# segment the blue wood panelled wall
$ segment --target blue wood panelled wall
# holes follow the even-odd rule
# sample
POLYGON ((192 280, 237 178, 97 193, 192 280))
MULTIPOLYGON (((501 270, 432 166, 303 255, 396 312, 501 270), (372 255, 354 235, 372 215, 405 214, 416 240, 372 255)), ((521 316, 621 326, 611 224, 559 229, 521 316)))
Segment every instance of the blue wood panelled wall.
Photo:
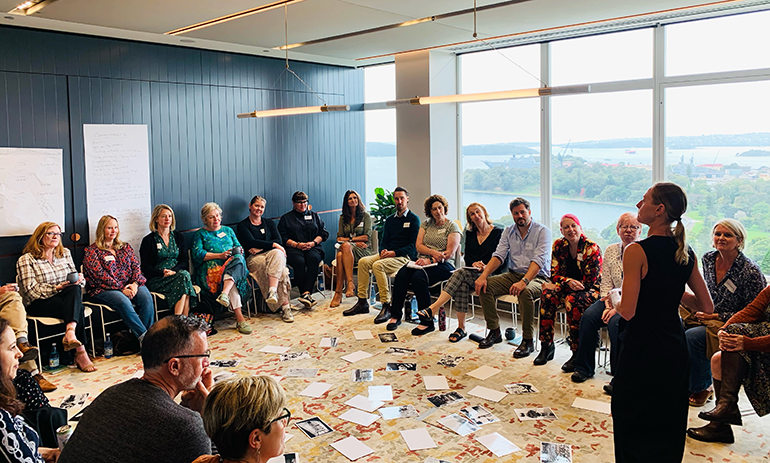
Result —
MULTIPOLYGON (((295 78, 284 72, 285 64, 280 60, 220 52, 11 27, 0 28, 0 147, 61 148, 64 154, 65 208, 65 245, 74 247, 77 261, 88 238, 82 124, 146 124, 149 130, 152 201, 171 205, 176 212, 177 228, 184 230, 200 226, 199 209, 206 201, 216 201, 224 210, 224 223, 235 223, 248 214, 247 201, 258 193, 268 199, 267 216, 278 216, 291 208, 290 195, 297 190, 306 191, 316 212, 341 208, 343 192, 351 187, 363 194, 365 183, 364 122, 363 112, 333 113, 265 119, 237 119, 235 114, 260 109, 323 104, 295 78), (69 237, 75 231, 83 236, 76 244, 69 237)), ((331 66, 291 62, 292 69, 329 104, 362 104, 364 96, 362 70, 331 66)), ((15 273, 14 265, 27 237, 0 237, 0 281, 8 281, 15 273)), ((331 233, 336 233, 338 213, 331 212, 321 215, 331 233)), ((332 253, 332 243, 327 243, 327 258, 332 253)))

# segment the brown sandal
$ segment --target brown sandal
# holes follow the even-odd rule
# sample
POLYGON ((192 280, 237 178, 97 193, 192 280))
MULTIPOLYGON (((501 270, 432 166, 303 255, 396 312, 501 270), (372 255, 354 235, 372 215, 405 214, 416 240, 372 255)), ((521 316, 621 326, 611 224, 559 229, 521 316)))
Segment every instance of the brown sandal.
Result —
POLYGON ((713 395, 713 391, 708 389, 697 393, 690 394, 689 399, 689 405, 695 407, 701 407, 705 405, 708 401, 712 399, 713 395))
POLYGON ((82 343, 76 339, 72 341, 67 341, 66 336, 66 332, 73 331, 73 332, 76 330, 69 328, 67 330, 66 328, 64 339, 63 337, 62 343, 64 351, 69 351, 75 349, 76 349, 82 345, 82 343))
POLYGON ((75 363, 78 369, 83 372, 89 373, 97 371, 97 368, 93 364, 91 360, 88 355, 86 351, 76 353, 75 359, 75 363), (84 355, 87 361, 86 365, 81 365, 81 363, 77 360, 84 355))

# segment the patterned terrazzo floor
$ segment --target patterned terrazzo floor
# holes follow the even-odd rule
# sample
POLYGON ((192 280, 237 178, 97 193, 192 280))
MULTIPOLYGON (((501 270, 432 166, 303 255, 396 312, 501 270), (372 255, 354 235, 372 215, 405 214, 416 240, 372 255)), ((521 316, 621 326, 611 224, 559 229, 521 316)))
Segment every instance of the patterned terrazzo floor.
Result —
MULTIPOLYGON (((320 368, 317 378, 283 378, 281 383, 287 393, 292 420, 319 416, 335 431, 311 440, 293 425, 287 431, 294 437, 286 443, 286 452, 298 452, 301 462, 345 462, 350 461, 328 444, 354 435, 375 451, 357 461, 398 462, 422 462, 430 456, 453 462, 539 462, 541 441, 571 444, 574 462, 614 462, 612 423, 610 415, 571 407, 576 396, 609 403, 610 397, 603 394, 602 387, 610 379, 600 367, 594 378, 582 384, 575 384, 559 368, 569 357, 568 347, 558 344, 555 359, 543 367, 533 367, 531 357, 517 361, 510 356, 514 346, 504 343, 483 351, 467 339, 453 345, 446 340, 448 333, 434 332, 422 337, 413 337, 410 332, 413 325, 403 324, 396 332, 399 342, 382 344, 376 336, 386 328, 372 323, 375 313, 343 318, 341 311, 351 306, 355 299, 345 299, 341 307, 330 309, 326 298, 312 310, 295 311, 295 323, 286 325, 277 315, 258 315, 249 320, 255 333, 244 337, 233 330, 234 322, 227 320, 217 323, 218 334, 209 338, 213 360, 240 359, 240 364, 233 369, 214 368, 215 373, 225 370, 241 375, 260 374, 284 376, 288 368, 320 368), (413 405, 425 418, 379 419, 369 426, 361 426, 338 417, 350 408, 343 403, 358 394, 366 396, 370 385, 392 385, 394 401, 385 405, 413 405), (436 421, 467 406, 479 404, 487 408, 501 421, 482 426, 482 430, 463 438, 441 426, 436 421), (425 391, 422 375, 444 375, 451 389, 462 394, 466 401, 439 408, 425 417, 425 412, 435 408, 425 399, 436 391, 425 391), (507 395, 497 404, 467 394, 478 384, 504 392, 503 386, 513 382, 533 383, 540 393, 524 395, 507 395), (499 459, 473 438, 494 433, 501 434, 523 450, 499 459), (410 452, 398 431, 425 428, 439 447, 410 452), (559 418, 552 421, 517 421, 513 409, 528 407, 550 407, 559 418), (266 345, 291 347, 289 352, 309 352, 310 359, 281 362, 278 355, 259 352, 266 345), (299 396, 299 392, 315 380, 330 383, 333 387, 317 400, 299 396), (499 368, 502 372, 483 382, 466 374, 483 365, 499 368), (358 368, 374 369, 373 382, 352 382, 351 371, 358 368), (437 365, 437 361, 445 354, 466 356, 465 360, 451 368, 437 365), (416 362, 417 371, 386 371, 387 362, 416 362), (360 350, 371 353, 372 357, 350 364, 339 357, 360 350), (385 350, 392 346, 416 349, 412 355, 385 354, 385 350), (337 347, 321 348, 317 345, 323 336, 339 337, 337 347), (353 330, 371 330, 374 340, 355 341, 353 330)), ((770 434, 770 419, 762 420, 752 413, 744 418, 745 427, 734 427, 737 442, 733 445, 707 444, 688 439, 684 462, 757 462, 770 460, 770 451, 766 435, 770 434)), ((103 389, 129 378, 142 366, 138 355, 107 360, 100 358, 94 362, 100 371, 89 374, 70 369, 47 377, 60 387, 48 396, 55 407, 68 394, 89 392, 89 402, 103 389)), ((700 409, 690 408, 690 426, 699 426, 704 423, 696 417, 700 409)), ((483 334, 483 318, 469 322, 469 329, 483 334)), ((751 407, 742 393, 741 408, 747 411, 751 407)))

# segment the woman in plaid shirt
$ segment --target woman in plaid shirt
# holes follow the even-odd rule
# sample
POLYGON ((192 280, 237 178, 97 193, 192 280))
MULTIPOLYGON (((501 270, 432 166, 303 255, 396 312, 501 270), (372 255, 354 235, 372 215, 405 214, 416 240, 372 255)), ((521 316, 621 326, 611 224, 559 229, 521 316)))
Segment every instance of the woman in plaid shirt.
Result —
POLYGON ((79 369, 86 372, 96 371, 85 349, 84 312, 82 301, 82 288, 85 283, 82 275, 77 274, 77 283, 70 282, 67 277, 69 273, 76 273, 76 269, 69 250, 63 247, 61 240, 62 233, 58 224, 51 222, 44 222, 37 227, 24 248, 24 253, 17 263, 17 273, 20 279, 20 291, 29 315, 63 319, 67 325, 62 344, 65 351, 75 350, 75 362, 79 369))

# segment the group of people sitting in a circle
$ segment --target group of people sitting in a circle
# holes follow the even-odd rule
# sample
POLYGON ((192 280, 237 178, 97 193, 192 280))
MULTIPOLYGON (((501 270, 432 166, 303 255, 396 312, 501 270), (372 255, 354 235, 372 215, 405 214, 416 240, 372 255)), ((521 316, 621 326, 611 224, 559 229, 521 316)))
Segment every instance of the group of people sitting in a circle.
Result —
MULTIPOLYGON (((447 217, 448 201, 441 195, 431 195, 423 203, 424 222, 408 208, 410 194, 401 186, 393 192, 396 213, 385 220, 377 254, 373 254, 372 221, 356 191, 345 192, 338 229, 334 273, 332 308, 342 304, 343 297, 358 297, 354 305, 342 312, 346 316, 369 313, 369 271, 375 276, 381 307, 373 322, 393 331, 414 315, 406 308, 409 291, 417 302, 419 323, 411 332, 417 337, 435 331, 435 315, 452 300, 458 327, 449 334, 449 342, 458 343, 468 335, 465 320, 474 295, 479 298, 488 331, 478 344, 483 350, 503 341, 496 306, 499 296, 512 295, 522 318, 522 339, 512 356, 520 359, 535 353, 534 330, 535 308, 539 305, 539 350, 533 365, 544 365, 555 357, 554 326, 557 311, 565 310, 572 356, 561 367, 578 384, 594 376, 598 331, 606 325, 611 342, 610 369, 615 378, 605 389, 611 395, 617 455, 650 454, 649 441, 657 442, 653 452, 662 459, 683 454, 688 405, 700 407, 716 395, 716 408, 698 415, 709 423, 702 427, 687 429, 686 435, 702 441, 733 443, 732 425, 742 424, 737 395, 741 385, 760 417, 770 412, 770 294, 760 268, 743 254, 747 233, 739 221, 724 218, 712 227, 713 248, 702 257, 702 273, 685 239, 686 194, 675 184, 659 183, 649 189, 637 206, 639 212, 622 214, 615 227, 620 241, 603 250, 585 235, 578 216, 566 213, 559 222, 561 237, 552 242, 550 229, 532 220, 529 201, 516 197, 509 205, 514 224, 504 228, 494 225, 484 205, 472 203, 465 209, 466 229, 447 217), (648 227, 647 239, 640 241, 643 224, 648 227), (361 279, 356 289, 355 268, 361 279), (458 259, 463 247, 464 265, 458 259)), ((194 312, 200 294, 234 311, 237 330, 244 335, 253 332, 241 310, 252 293, 247 279, 250 274, 265 296, 267 307, 287 322, 293 321, 288 267, 292 267, 301 305, 311 309, 316 303, 312 296, 324 254, 321 244, 330 237, 323 221, 309 206, 305 192, 293 194, 293 209, 281 217, 277 225, 265 217, 266 199, 256 195, 249 204, 249 216, 237 224, 236 231, 222 224, 222 209, 214 202, 201 208, 202 227, 193 233, 189 255, 194 271, 188 272, 188 250, 170 206, 160 204, 153 209, 149 233, 140 246, 141 266, 130 244, 121 241, 118 219, 107 214, 98 222, 95 242, 86 248, 82 274, 77 271, 69 251, 61 245, 61 226, 46 221, 35 229, 17 265, 20 297, 30 315, 62 317, 67 325, 62 343, 66 352, 73 349, 76 366, 87 373, 96 370, 85 349, 83 293, 87 299, 113 308, 141 343, 156 318, 150 291, 161 294, 177 316, 194 312)), ((2 374, 14 377, 19 360, 31 360, 24 331, 7 322, 2 328, 2 374)), ((16 403, 8 398, 0 407, 9 416, 19 412, 16 403)), ((271 409, 282 407, 282 394, 276 393, 271 409)))

